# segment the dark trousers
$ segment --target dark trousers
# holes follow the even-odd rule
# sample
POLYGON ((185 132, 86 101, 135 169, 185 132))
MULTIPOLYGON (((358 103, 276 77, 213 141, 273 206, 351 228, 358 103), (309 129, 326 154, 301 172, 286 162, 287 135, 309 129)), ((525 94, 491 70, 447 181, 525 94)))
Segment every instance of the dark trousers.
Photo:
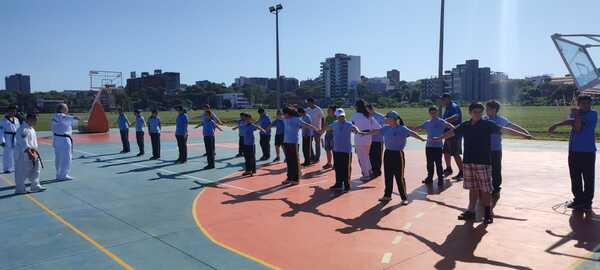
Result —
POLYGON ((574 203, 591 206, 594 195, 595 167, 596 152, 569 152, 568 161, 570 175, 572 192, 574 196, 574 203))
POLYGON ((129 134, 129 130, 127 129, 123 130, 120 130, 120 135, 123 148, 124 153, 125 152, 129 152, 130 150, 130 146, 128 134, 129 134))
POLYGON ((310 136, 302 136, 302 150, 304 159, 304 163, 302 164, 306 165, 311 164, 313 160, 311 159, 312 153, 312 137, 310 136))
POLYGON ((383 142, 378 142, 373 141, 371 144, 370 148, 369 157, 372 168, 372 174, 373 176, 377 176, 381 175, 382 158, 383 150, 383 142))
POLYGON ((144 132, 142 131, 136 131, 136 139, 139 150, 139 153, 143 154, 144 152, 144 132))
POLYGON ((178 161, 183 161, 183 162, 187 161, 187 135, 176 135, 177 144, 179 153, 178 161))
POLYGON ((427 173, 427 179, 432 180, 434 175, 434 169, 435 167, 435 172, 440 180, 444 178, 443 174, 442 155, 442 148, 432 147, 426 147, 427 173))
POLYGON ((160 133, 149 133, 151 139, 152 151, 152 157, 159 158, 160 156, 160 133))
POLYGON ((391 197, 393 189, 393 183, 395 178, 401 198, 405 201, 407 199, 406 188, 404 177, 405 162, 404 151, 399 151, 385 150, 384 155, 384 166, 385 184, 385 188, 384 197, 391 197))
POLYGON ((502 176, 501 172, 502 166, 502 151, 492 151, 491 154, 492 176, 492 180, 494 191, 495 192, 500 192, 501 188, 502 180, 502 176))
POLYGON ((215 137, 213 136, 204 136, 204 140, 205 150, 207 158, 207 162, 209 166, 214 166, 215 162, 215 137))
POLYGON ((243 152, 245 163, 245 171, 247 172, 251 172, 255 173, 256 171, 256 164, 255 149, 255 145, 253 144, 251 145, 243 145, 243 152))
POLYGON ((238 155, 243 156, 243 151, 244 153, 243 149, 244 147, 243 140, 243 136, 239 136, 238 145, 238 155))
POLYGON ((299 182, 300 168, 298 149, 298 145, 291 143, 284 143, 283 148, 286 157, 287 173, 287 180, 292 181, 299 182))
POLYGON ((338 152, 333 152, 333 158, 335 174, 336 179, 335 186, 339 187, 343 187, 349 190, 350 186, 351 168, 352 157, 352 153, 338 152))
POLYGON ((261 134, 260 135, 260 145, 262 153, 262 158, 266 159, 270 158, 270 143, 271 135, 261 134))
POLYGON ((312 156, 312 160, 314 163, 318 163, 320 159, 321 151, 321 135, 315 135, 311 137, 314 142, 314 151, 311 152, 312 156))

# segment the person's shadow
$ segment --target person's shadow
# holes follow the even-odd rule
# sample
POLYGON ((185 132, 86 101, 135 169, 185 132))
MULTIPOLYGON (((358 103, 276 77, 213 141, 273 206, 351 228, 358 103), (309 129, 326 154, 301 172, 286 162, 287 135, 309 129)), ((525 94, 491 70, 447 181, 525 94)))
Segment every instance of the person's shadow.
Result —
POLYGON ((385 227, 378 225, 382 218, 386 216, 396 209, 402 206, 401 204, 397 204, 386 208, 387 202, 379 203, 373 206, 364 212, 360 215, 354 218, 343 218, 327 214, 322 213, 318 210, 313 212, 316 215, 333 219, 338 221, 347 225, 346 227, 336 229, 336 231, 345 234, 349 234, 361 231, 368 230, 380 230, 397 232, 401 232, 401 230, 385 227))
MULTIPOLYGON (((299 212, 315 214, 319 215, 318 207, 331 201, 345 193, 333 192, 329 189, 325 189, 319 186, 311 186, 313 192, 310 197, 310 199, 302 203, 295 203, 291 201, 287 198, 282 198, 281 201, 287 204, 290 210, 281 214, 282 217, 292 217, 296 216, 299 212)), ((354 189, 354 191, 359 190, 373 188, 371 187, 360 187, 354 189)))
POLYGON ((573 212, 569 220, 569 224, 571 229, 570 233, 564 235, 560 235, 549 230, 545 232, 553 236, 561 238, 555 243, 546 249, 545 251, 550 254, 571 257, 586 260, 597 261, 592 258, 558 252, 556 249, 570 241, 576 240, 575 247, 584 249, 590 252, 597 252, 597 248, 600 248, 600 224, 594 212, 573 211, 573 212))
POLYGON ((531 269, 530 267, 514 265, 508 263, 492 260, 474 255, 475 250, 485 234, 487 234, 486 226, 482 224, 474 228, 472 222, 467 223, 455 226, 453 230, 449 233, 444 241, 440 244, 429 240, 419 235, 409 231, 397 230, 404 234, 413 237, 430 248, 434 252, 444 258, 435 264, 435 269, 456 269, 456 263, 458 262, 482 264, 486 264, 499 267, 503 267, 520 270, 531 269))

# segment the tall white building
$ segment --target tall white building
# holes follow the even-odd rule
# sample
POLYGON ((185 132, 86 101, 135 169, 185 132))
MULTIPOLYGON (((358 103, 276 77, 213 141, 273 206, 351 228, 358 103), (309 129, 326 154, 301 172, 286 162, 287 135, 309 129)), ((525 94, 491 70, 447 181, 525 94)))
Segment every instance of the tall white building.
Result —
POLYGON ((324 85, 323 87, 324 93, 326 98, 352 97, 361 79, 360 60, 360 56, 355 56, 343 54, 336 54, 333 58, 328 58, 323 62, 321 64, 321 73, 324 85))

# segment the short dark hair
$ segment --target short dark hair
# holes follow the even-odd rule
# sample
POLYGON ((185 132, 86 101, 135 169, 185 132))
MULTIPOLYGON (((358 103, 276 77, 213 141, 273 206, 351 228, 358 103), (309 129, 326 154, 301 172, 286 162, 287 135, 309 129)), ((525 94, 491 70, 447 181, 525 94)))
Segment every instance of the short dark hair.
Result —
POLYGON ((305 112, 304 108, 299 108, 298 107, 297 112, 301 114, 304 113, 305 113, 305 112))
POLYGON ((437 106, 431 106, 428 108, 428 112, 437 111, 439 110, 437 106))
POLYGON ((293 107, 289 106, 290 107, 287 107, 283 109, 283 113, 289 115, 293 117, 298 117, 299 115, 297 110, 293 107))
POLYGON ((371 104, 367 104, 366 108, 367 106, 367 109, 372 110, 374 110, 374 106, 371 104))
POLYGON ((328 109, 334 111, 335 112, 336 111, 338 107, 336 105, 332 105, 328 107, 328 109))
POLYGON ((151 113, 158 113, 158 110, 157 109, 153 109, 152 108, 151 113))
POLYGON ((471 112, 476 109, 481 109, 483 111, 485 109, 483 105, 479 102, 474 102, 469 105, 469 112, 471 112))
POLYGON ((578 103, 580 101, 590 101, 592 100, 591 96, 587 95, 581 95, 577 97, 577 99, 578 103))
POLYGON ((178 105, 174 107, 176 109, 174 110, 183 111, 183 107, 179 105, 178 105))
POLYGON ((494 100, 491 100, 489 101, 484 105, 489 108, 496 109, 497 112, 501 111, 500 110, 501 105, 498 101, 494 100))
POLYGON ((276 112, 276 116, 277 115, 283 114, 282 110, 278 109, 276 112))
POLYGON ((8 111, 18 110, 17 109, 17 105, 13 104, 10 104, 7 109, 8 109, 8 111))
POLYGON ((310 97, 305 100, 308 102, 312 102, 310 103, 315 102, 315 99, 311 97, 310 97))
POLYGON ((258 107, 258 113, 262 114, 263 113, 265 112, 264 108, 260 107, 259 109, 258 107))
POLYGON ((451 99, 452 98, 451 94, 446 92, 445 94, 444 92, 441 96, 441 98, 446 98, 451 99))
POLYGON ((35 113, 28 113, 26 117, 27 120, 38 119, 38 115, 35 113))

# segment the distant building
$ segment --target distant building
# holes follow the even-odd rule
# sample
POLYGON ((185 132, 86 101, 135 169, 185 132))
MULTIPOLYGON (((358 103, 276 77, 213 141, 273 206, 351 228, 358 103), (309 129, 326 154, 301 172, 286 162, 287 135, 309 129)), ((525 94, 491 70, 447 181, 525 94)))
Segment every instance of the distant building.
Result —
POLYGON ((60 100, 58 99, 54 100, 48 99, 44 99, 38 98, 36 101, 36 105, 37 109, 41 112, 55 112, 55 111, 59 104, 61 104, 65 102, 64 100, 60 100))
POLYGON ((563 85, 575 85, 575 82, 573 77, 569 74, 568 74, 564 76, 560 76, 552 77, 549 81, 550 84, 563 85))
POLYGON ((386 76, 388 80, 389 80, 391 84, 397 85, 400 81, 400 71, 399 71, 395 69, 391 69, 393 70, 387 71, 387 76, 386 76))
POLYGON ((7 91, 15 91, 25 93, 31 93, 30 80, 30 76, 28 75, 24 75, 17 73, 18 74, 11 75, 7 77, 5 77, 5 87, 7 91))
POLYGON ((231 108, 235 109, 240 108, 245 108, 250 107, 251 104, 250 104, 249 100, 245 97, 243 93, 226 93, 224 94, 220 94, 216 95, 216 104, 218 108, 222 108, 226 109, 231 108))
POLYGON ((160 89, 164 90, 167 95, 174 95, 181 86, 180 81, 180 73, 176 72, 163 72, 159 69, 155 70, 153 75, 151 75, 147 72, 142 72, 140 77, 136 77, 134 72, 131 73, 131 78, 127 79, 126 89, 129 91, 142 91, 146 89, 160 89))
POLYGON ((197 81, 195 82, 195 86, 203 87, 207 87, 211 85, 212 83, 212 82, 207 80, 203 80, 201 81, 197 81))
POLYGON ((468 60, 463 64, 458 65, 450 71, 446 71, 444 77, 444 90, 452 94, 457 99, 469 102, 480 101, 484 101, 491 98, 491 88, 490 83, 492 79, 491 74, 491 69, 487 67, 479 68, 479 61, 475 59, 473 60, 468 60))
POLYGON ((264 88, 262 89, 267 89, 268 87, 269 78, 261 77, 243 77, 243 76, 235 79, 235 86, 240 87, 240 88, 246 86, 256 86, 264 88))
POLYGON ((334 57, 328 58, 323 62, 321 64, 321 75, 323 79, 323 86, 324 96, 327 98, 336 98, 351 97, 356 95, 356 88, 361 79, 361 73, 360 56, 355 56, 343 54, 336 54, 334 57))
POLYGON ((546 74, 543 75, 529 77, 525 77, 525 80, 530 82, 534 84, 533 85, 537 87, 543 84, 549 83, 553 76, 546 74))
POLYGON ((506 73, 502 72, 491 72, 490 77, 491 81, 500 81, 509 80, 509 76, 506 73))
POLYGON ((425 98, 435 99, 435 98, 440 96, 441 94, 438 89, 439 89, 439 80, 436 78, 431 78, 427 79, 422 79, 417 81, 417 85, 421 87, 420 88, 422 92, 422 96, 427 97, 425 98))
MULTIPOLYGON (((289 78, 281 75, 280 80, 280 87, 281 91, 285 92, 290 91, 294 91, 299 88, 299 81, 295 78, 289 78)), ((276 78, 272 78, 268 80, 267 89, 269 90, 273 90, 273 91, 277 89, 277 82, 276 78)))
POLYGON ((361 82, 368 90, 373 91, 382 92, 394 89, 396 85, 393 81, 386 77, 380 77, 366 78, 366 77, 360 81, 363 81, 361 82))

